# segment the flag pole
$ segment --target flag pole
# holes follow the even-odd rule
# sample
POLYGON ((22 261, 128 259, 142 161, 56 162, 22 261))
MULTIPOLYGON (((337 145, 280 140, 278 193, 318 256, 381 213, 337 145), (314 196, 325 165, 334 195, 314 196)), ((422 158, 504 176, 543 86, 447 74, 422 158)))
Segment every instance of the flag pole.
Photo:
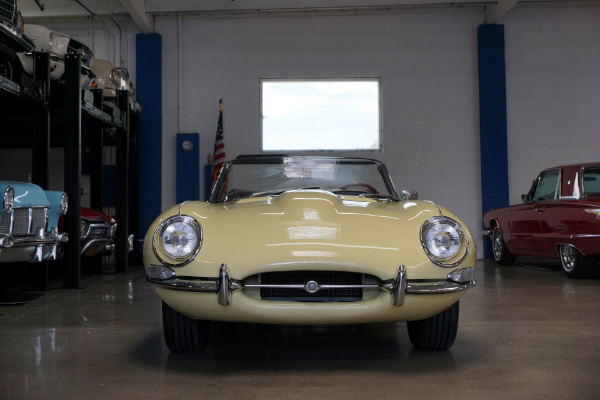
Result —
POLYGON ((211 187, 218 176, 224 163, 226 158, 225 149, 223 130, 223 100, 219 99, 220 109, 216 135, 214 148, 212 161, 213 165, 211 176, 211 187))

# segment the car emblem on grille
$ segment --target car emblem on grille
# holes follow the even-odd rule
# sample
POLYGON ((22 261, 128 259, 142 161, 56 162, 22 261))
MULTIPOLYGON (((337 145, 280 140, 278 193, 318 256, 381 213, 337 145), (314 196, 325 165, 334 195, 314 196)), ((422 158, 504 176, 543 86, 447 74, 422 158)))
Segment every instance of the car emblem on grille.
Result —
POLYGON ((313 281, 309 281, 304 287, 305 291, 312 294, 317 292, 320 290, 320 286, 317 282, 313 281))

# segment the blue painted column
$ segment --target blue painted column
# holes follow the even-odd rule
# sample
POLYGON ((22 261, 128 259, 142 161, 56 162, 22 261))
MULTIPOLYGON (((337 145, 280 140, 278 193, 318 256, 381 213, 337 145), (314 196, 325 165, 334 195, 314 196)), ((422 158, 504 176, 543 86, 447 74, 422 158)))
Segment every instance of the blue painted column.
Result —
MULTIPOLYGON (((482 209, 483 213, 493 209, 504 207, 509 204, 507 141, 506 81, 505 72, 505 56, 504 25, 489 24, 478 26, 478 50, 479 84, 481 176, 482 200, 482 209)), ((492 258, 491 242, 487 236, 484 240, 484 257, 488 259, 492 258)))
POLYGON ((177 179, 176 180, 176 203, 179 203, 190 200, 199 200, 200 194, 200 186, 199 133, 178 133, 176 136, 177 153, 176 162, 177 179))
POLYGON ((161 200, 162 190, 162 89, 162 38, 160 34, 136 34, 136 95, 138 103, 142 106, 142 111, 139 116, 139 211, 139 231, 142 239, 153 220, 162 212, 161 200))

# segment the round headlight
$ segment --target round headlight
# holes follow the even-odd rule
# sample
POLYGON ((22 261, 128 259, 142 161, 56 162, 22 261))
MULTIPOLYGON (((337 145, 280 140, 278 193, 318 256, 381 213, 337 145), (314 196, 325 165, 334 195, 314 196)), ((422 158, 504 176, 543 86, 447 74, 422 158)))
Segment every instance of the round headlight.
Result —
POLYGON ((3 198, 3 208, 4 212, 10 212, 14 204, 14 188, 11 186, 7 186, 4 193, 3 198))
POLYGON ((424 249, 430 259, 436 264, 443 267, 452 267, 457 265, 463 260, 467 253, 468 244, 465 232, 461 225, 452 219, 445 217, 435 217, 429 219, 424 222, 421 228, 421 242, 424 249))
POLYGON ((68 197, 67 193, 63 193, 61 197, 60 204, 60 211, 62 215, 65 215, 67 213, 68 207, 68 197))
POLYGON ((85 235, 85 234, 87 230, 87 224, 86 220, 82 218, 80 221, 80 233, 82 236, 85 235))
POLYGON ((200 249, 202 242, 202 232, 200 224, 194 218, 187 216, 176 216, 168 219, 161 224, 157 230, 154 237, 154 246, 156 254, 165 264, 172 265, 182 265, 191 261, 200 249))

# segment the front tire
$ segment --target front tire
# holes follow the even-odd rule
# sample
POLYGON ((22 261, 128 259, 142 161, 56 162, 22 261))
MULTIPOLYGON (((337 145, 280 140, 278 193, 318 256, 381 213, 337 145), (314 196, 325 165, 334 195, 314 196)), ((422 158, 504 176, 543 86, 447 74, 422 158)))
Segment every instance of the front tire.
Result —
POLYGON ((445 350, 451 347, 455 341, 458 327, 459 309, 459 302, 455 302, 451 307, 440 313, 432 317, 423 320, 415 321, 408 321, 407 326, 410 340, 414 347, 425 350, 436 350, 438 351, 445 350))
POLYGON ((12 80, 13 74, 12 67, 9 62, 4 60, 0 60, 0 77, 7 78, 5 79, 12 80))
POLYGON ((23 68, 17 56, 10 60, 4 60, 0 61, 0 76, 1 76, 17 84, 21 84, 22 80, 23 68))
POLYGON ((494 260, 500 265, 514 265, 516 257, 508 248, 502 236, 502 234, 498 226, 496 226, 493 231, 492 243, 494 260))
POLYGON ((195 320, 177 312, 164 302, 162 302, 163 325, 165 342, 171 352, 199 352, 204 350, 208 343, 210 327, 210 321, 202 320, 195 320))
POLYGON ((594 258, 584 256, 574 247, 570 245, 562 244, 559 249, 561 263, 563 270, 569 277, 578 278, 583 278, 591 275, 594 265, 594 258))

